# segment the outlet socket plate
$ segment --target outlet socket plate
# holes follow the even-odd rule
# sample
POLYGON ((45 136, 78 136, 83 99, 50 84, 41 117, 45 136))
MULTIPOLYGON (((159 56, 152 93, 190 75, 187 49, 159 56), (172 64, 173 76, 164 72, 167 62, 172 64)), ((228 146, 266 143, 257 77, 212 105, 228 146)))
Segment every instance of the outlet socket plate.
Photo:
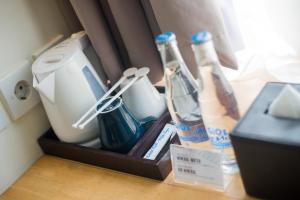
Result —
POLYGON ((31 71, 31 67, 32 63, 30 61, 26 60, 14 67, 12 67, 13 71, 9 73, 0 80, 0 95, 1 101, 12 119, 15 120, 22 116, 34 107, 41 101, 38 94, 32 86, 32 82, 33 78, 31 71), (26 87, 23 88, 24 84, 26 87))

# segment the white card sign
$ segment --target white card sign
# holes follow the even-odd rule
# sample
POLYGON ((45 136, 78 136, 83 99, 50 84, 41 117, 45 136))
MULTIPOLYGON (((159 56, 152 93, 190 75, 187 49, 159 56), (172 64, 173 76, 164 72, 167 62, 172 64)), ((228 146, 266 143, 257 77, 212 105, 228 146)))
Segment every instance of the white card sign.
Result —
POLYGON ((207 184, 215 186, 223 189, 227 184, 224 183, 224 176, 221 164, 222 159, 222 155, 219 153, 206 150, 202 150, 190 147, 172 144, 170 148, 172 162, 172 166, 176 182, 196 183, 203 184, 207 184))

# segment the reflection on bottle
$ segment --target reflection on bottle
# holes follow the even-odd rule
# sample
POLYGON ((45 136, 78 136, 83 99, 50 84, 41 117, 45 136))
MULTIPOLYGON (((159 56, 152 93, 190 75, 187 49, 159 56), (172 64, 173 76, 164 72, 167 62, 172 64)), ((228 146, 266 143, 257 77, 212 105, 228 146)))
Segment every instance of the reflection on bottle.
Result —
POLYGON ((201 88, 199 91, 199 102, 202 108, 202 116, 212 147, 221 151, 224 155, 223 164, 224 171, 230 173, 235 173, 238 169, 236 162, 229 135, 240 116, 237 103, 232 88, 227 80, 221 70, 219 61, 213 45, 211 34, 207 32, 204 32, 193 35, 192 39, 193 45, 192 47, 198 67, 199 75, 199 84, 201 84, 201 88))
POLYGON ((200 106, 198 100, 198 89, 197 84, 187 67, 179 51, 174 33, 168 32, 156 37, 156 42, 160 53, 164 68, 164 74, 166 91, 167 101, 168 108, 173 120, 176 125, 178 133, 182 143, 190 142, 195 143, 203 142, 208 140, 208 139, 202 118, 200 106))

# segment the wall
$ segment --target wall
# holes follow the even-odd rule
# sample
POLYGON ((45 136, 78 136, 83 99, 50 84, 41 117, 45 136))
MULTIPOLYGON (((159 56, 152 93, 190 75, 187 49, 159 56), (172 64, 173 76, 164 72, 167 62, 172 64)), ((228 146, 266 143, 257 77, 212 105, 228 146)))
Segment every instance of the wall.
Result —
POLYGON ((247 48, 252 50, 255 53, 274 55, 300 55, 300 42, 299 38, 300 30, 300 15, 299 11, 300 5, 300 0, 242 0, 244 1, 237 0, 233 0, 235 5, 239 24, 243 35, 243 39, 247 48))
MULTIPOLYGON (((31 53, 43 46, 48 40, 60 33, 70 35, 70 30, 66 24, 65 20, 58 7, 56 1, 52 0, 1 0, 0 13, 0 77, 12 70, 14 65, 27 58, 30 58, 31 53)), ((15 122, 10 122, 5 130, 0 133, 0 194, 4 191, 38 159, 42 154, 36 140, 43 132, 49 128, 49 124, 41 103, 27 114, 15 122)), ((0 112, 3 108, 0 103, 0 112)))
POLYGON ((299 13, 300 5, 300 1, 298 0, 264 0, 264 6, 266 10, 268 16, 270 20, 271 25, 274 31, 279 34, 282 38, 286 42, 295 50, 298 55, 300 55, 300 41, 299 37, 300 31, 300 11, 299 13))

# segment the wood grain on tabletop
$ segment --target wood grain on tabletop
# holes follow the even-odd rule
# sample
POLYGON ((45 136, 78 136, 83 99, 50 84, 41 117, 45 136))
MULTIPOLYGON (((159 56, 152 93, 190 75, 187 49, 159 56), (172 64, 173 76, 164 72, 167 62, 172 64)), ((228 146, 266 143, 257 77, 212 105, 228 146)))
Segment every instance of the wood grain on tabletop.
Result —
POLYGON ((59 158, 50 156, 43 156, 40 160, 35 163, 17 182, 2 195, 5 200, 53 200, 60 199, 64 200, 95 199, 120 199, 124 200, 129 199, 170 199, 174 200, 181 199, 188 199, 190 200, 202 198, 207 199, 248 199, 244 191, 239 175, 235 176, 231 184, 224 193, 207 190, 171 185, 169 180, 173 177, 168 177, 166 181, 162 182, 126 174, 117 172, 110 170, 59 158))
MULTIPOLYGON (((153 180, 122 173, 106 169, 46 155, 39 160, 18 180, 2 195, 0 196, 0 200, 76 200, 83 199, 91 200, 106 199, 110 200, 119 199, 125 200, 134 199, 158 199, 173 200, 186 199, 190 200, 197 199, 252 199, 245 194, 239 173, 235 175, 231 183, 228 187, 225 192, 219 192, 186 186, 179 186, 173 184, 172 174, 163 182, 153 180)), ((259 71, 254 73, 252 77, 247 76, 246 81, 240 80, 233 81, 232 84, 238 100, 241 113, 244 113, 266 82, 275 80, 263 71, 259 71)))

